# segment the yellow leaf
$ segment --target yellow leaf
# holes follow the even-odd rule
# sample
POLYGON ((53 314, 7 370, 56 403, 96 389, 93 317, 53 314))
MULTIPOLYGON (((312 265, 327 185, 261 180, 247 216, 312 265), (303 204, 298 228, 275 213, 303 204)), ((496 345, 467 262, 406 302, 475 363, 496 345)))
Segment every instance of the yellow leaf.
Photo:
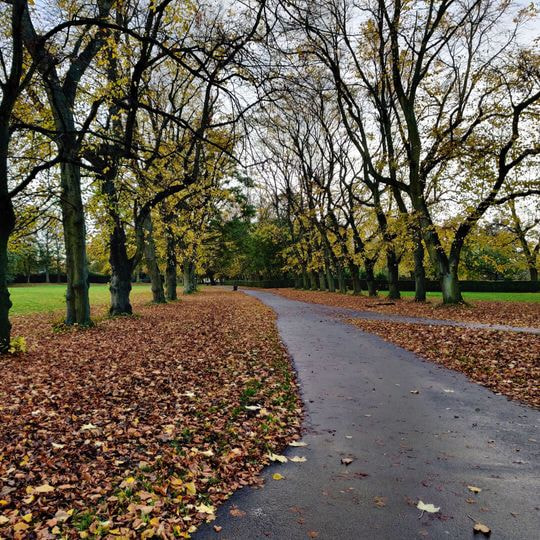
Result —
POLYGON ((22 519, 28 523, 32 520, 32 513, 30 512, 22 516, 22 519))
POLYGON ((474 493, 479 493, 483 490, 482 489, 475 486, 467 486, 469 490, 470 491, 474 493))
POLYGON ((204 504, 200 504, 200 505, 194 507, 197 512, 209 514, 214 514, 215 510, 214 506, 204 504))
POLYGON ((13 530, 16 532, 22 531, 28 529, 29 527, 29 525, 23 522, 19 522, 13 526, 13 530))
POLYGON ((289 446, 294 447, 304 447, 308 446, 307 443, 299 441, 294 441, 290 443, 289 442, 289 446))
POLYGON ((186 489, 186 491, 192 495, 195 495, 196 493, 196 487, 194 482, 189 482, 184 485, 186 489))
POLYGON ((153 526, 155 527, 159 526, 159 518, 157 517, 155 517, 151 519, 149 523, 153 526))
POLYGON ((0 506, 4 506, 8 504, 9 504, 7 500, 2 499, 1 501, 0 499, 0 506))
POLYGON ((11 520, 5 516, 0 516, 0 525, 3 525, 9 522, 11 520))
POLYGON ((57 534, 57 535, 61 533, 61 531, 59 527, 58 526, 54 526, 51 530, 51 531, 53 534, 57 534))
POLYGON ((268 455, 268 458, 272 461, 277 461, 283 463, 287 462, 288 461, 287 457, 286 457, 282 455, 278 455, 270 452, 268 455))
POLYGON ((284 479, 284 475, 283 477, 282 475, 278 473, 274 473, 272 476, 273 479, 276 480, 282 480, 284 479))
POLYGON ((480 532, 486 535, 490 535, 491 533, 491 529, 487 526, 484 524, 480 523, 476 523, 473 528, 474 532, 480 532))

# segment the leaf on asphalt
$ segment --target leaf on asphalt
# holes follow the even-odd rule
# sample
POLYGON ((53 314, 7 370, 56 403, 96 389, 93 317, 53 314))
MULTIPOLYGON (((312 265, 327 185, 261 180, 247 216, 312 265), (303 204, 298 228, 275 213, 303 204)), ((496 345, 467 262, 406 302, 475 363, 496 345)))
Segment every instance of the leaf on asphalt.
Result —
POLYGON ((273 479, 276 480, 282 480, 286 477, 283 476, 279 473, 274 473, 272 476, 273 479))
POLYGON ((308 446, 308 444, 304 442, 300 441, 294 441, 290 443, 289 442, 289 446, 294 447, 304 447, 308 446))
POLYGON ((231 506, 233 507, 229 510, 229 514, 234 517, 245 517, 246 513, 246 512, 242 510, 235 506, 231 506))
POLYGON ((489 527, 482 523, 479 522, 474 524, 473 530, 475 534, 477 533, 481 533, 487 536, 491 535, 491 530, 489 527))
POLYGON ((347 458, 341 458, 341 463, 347 466, 353 463, 354 459, 349 457, 345 457, 347 458))
POLYGON ((436 513, 440 511, 440 507, 435 507, 433 504, 429 503, 425 503, 420 500, 419 501, 416 507, 420 510, 424 512, 432 513, 436 513))
POLYGON ((415 394, 415 395, 419 394, 419 390, 411 390, 410 392, 411 394, 415 394))
POLYGON ((467 486, 469 491, 473 492, 474 493, 479 493, 483 490, 482 489, 475 486, 474 486, 468 485, 470 486, 467 486))
POLYGON ((275 454, 270 452, 268 455, 268 457, 271 461, 275 461, 279 462, 284 463, 288 461, 288 458, 282 455, 275 454))
POLYGON ((294 456, 287 459, 292 462, 298 463, 307 462, 306 457, 296 456, 294 456))
POLYGON ((319 535, 320 534, 316 531, 313 530, 308 532, 308 537, 312 539, 317 538, 319 535))
POLYGON ((386 498, 381 496, 378 496, 374 497, 373 501, 376 507, 381 508, 386 506, 386 498))
POLYGON ((222 526, 214 525, 213 527, 216 533, 217 531, 217 533, 221 532, 222 528, 222 526))

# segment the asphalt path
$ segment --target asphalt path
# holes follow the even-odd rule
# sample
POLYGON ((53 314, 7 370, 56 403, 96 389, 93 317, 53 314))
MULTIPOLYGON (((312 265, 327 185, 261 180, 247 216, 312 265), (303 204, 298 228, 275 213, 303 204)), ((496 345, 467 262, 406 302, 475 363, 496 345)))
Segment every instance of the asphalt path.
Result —
POLYGON ((261 489, 244 488, 218 509, 217 520, 200 528, 193 539, 249 540, 258 538, 339 540, 374 539, 469 539, 483 537, 472 532, 475 520, 492 528, 491 539, 539 539, 540 523, 539 412, 506 399, 468 380, 464 375, 423 360, 409 352, 346 324, 333 308, 290 300, 267 292, 248 291, 277 312, 280 335, 292 357, 297 372, 305 408, 303 440, 308 446, 288 449, 284 455, 305 457, 307 462, 272 465, 264 470, 265 485, 261 489), (415 507, 420 500, 441 509, 436 514, 422 513, 415 507), (272 475, 278 471, 285 479, 273 480, 272 475), (481 488, 480 493, 472 493, 467 486, 481 488), (348 466, 341 461, 353 460, 348 466))

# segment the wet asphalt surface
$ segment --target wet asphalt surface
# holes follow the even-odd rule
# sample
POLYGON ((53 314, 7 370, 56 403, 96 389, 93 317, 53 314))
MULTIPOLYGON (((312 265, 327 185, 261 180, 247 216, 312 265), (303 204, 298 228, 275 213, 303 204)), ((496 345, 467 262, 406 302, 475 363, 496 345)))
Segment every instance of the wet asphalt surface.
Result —
POLYGON ((284 455, 306 456, 307 462, 273 465, 264 470, 265 486, 259 489, 244 488, 218 509, 216 521, 199 529, 193 539, 243 540, 265 538, 284 540, 317 538, 322 540, 389 539, 461 539, 486 538, 473 532, 474 519, 490 526, 492 539, 540 539, 540 468, 539 464, 540 412, 513 402, 469 381, 465 376, 423 360, 408 352, 340 321, 334 308, 292 301, 270 293, 248 291, 277 311, 280 334, 292 357, 298 374, 305 410, 303 441, 309 445, 304 448, 289 448, 284 455), (416 507, 418 500, 440 507, 440 513, 422 515, 416 507), (234 506, 246 513, 241 517, 232 517, 228 511, 234 506), (468 485, 482 488, 479 494, 469 492, 468 485), (286 478, 279 481, 271 479, 276 471, 286 478), (341 463, 343 457, 354 461, 348 466, 341 463), (223 527, 218 534, 214 525, 223 527))

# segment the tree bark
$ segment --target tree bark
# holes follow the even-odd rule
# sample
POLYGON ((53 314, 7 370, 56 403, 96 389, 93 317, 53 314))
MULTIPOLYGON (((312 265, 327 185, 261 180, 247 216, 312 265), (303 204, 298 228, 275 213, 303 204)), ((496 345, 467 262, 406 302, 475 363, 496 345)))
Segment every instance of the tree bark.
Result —
POLYGON ((176 246, 175 238, 171 230, 167 227, 167 252, 166 275, 166 300, 173 301, 177 300, 177 269, 176 246))
POLYGON ((359 269, 354 262, 350 261, 349 264, 349 270, 351 274, 353 290, 353 295, 361 295, 361 283, 359 273, 359 269))
POLYGON ((340 264, 337 269, 338 279, 338 285, 340 293, 345 294, 347 293, 347 288, 344 274, 343 269, 340 264))
POLYGON ((183 264, 183 294, 189 294, 194 293, 196 289, 195 276, 195 266, 192 260, 186 259, 183 264))
POLYGON ((376 297, 377 293, 376 284, 374 274, 374 265, 370 262, 366 262, 365 265, 366 278, 368 293, 369 297, 376 297))
POLYGON ((319 270, 318 274, 319 280, 319 287, 321 291, 326 291, 327 289, 326 284, 324 271, 323 270, 319 270))
POLYGON ((328 290, 330 292, 335 292, 336 290, 334 277, 330 267, 327 263, 326 268, 326 278, 328 290))
POLYGON ((304 291, 309 289, 309 285, 308 274, 306 270, 303 270, 302 275, 302 283, 304 291))
POLYGON ((399 277, 399 267, 397 259, 395 252, 393 248, 388 247, 386 253, 387 261, 388 283, 389 290, 388 294, 388 298, 393 299, 399 299, 400 297, 399 285, 398 281, 399 277))
POLYGON ((538 281, 539 277, 539 274, 538 269, 535 264, 528 267, 530 268, 529 269, 530 279, 532 281, 538 281))
POLYGON ((61 205, 66 257, 67 288, 66 293, 66 324, 91 325, 90 312, 88 273, 86 251, 86 228, 80 181, 80 167, 71 163, 61 163, 61 205))
MULTIPOLYGON (((8 253, 8 243, 10 235, 15 225, 15 215, 11 199, 8 194, 6 189, 0 196, 0 354, 8 352, 10 345, 10 340, 11 324, 9 320, 9 311, 12 306, 7 281, 8 253)), ((5 185, 7 189, 7 180, 5 185)))
POLYGON ((153 303, 161 304, 166 302, 161 275, 157 261, 155 242, 154 243, 152 220, 150 214, 145 220, 146 237, 145 246, 145 260, 151 283, 151 287, 153 298, 153 303))
POLYGON ((414 238, 415 242, 414 259, 415 294, 415 302, 426 302, 426 280, 424 262, 424 249, 420 233, 415 233, 414 238))
POLYGON ((316 290, 318 289, 316 275, 314 271, 310 271, 309 274, 310 285, 310 289, 315 291, 316 290))
POLYGON ((125 232, 120 225, 116 225, 113 230, 110 237, 110 243, 109 260, 111 268, 110 296, 111 304, 109 311, 110 315, 115 316, 119 315, 132 314, 132 307, 130 303, 130 299, 132 272, 132 263, 129 259, 126 248, 126 241, 125 232))

